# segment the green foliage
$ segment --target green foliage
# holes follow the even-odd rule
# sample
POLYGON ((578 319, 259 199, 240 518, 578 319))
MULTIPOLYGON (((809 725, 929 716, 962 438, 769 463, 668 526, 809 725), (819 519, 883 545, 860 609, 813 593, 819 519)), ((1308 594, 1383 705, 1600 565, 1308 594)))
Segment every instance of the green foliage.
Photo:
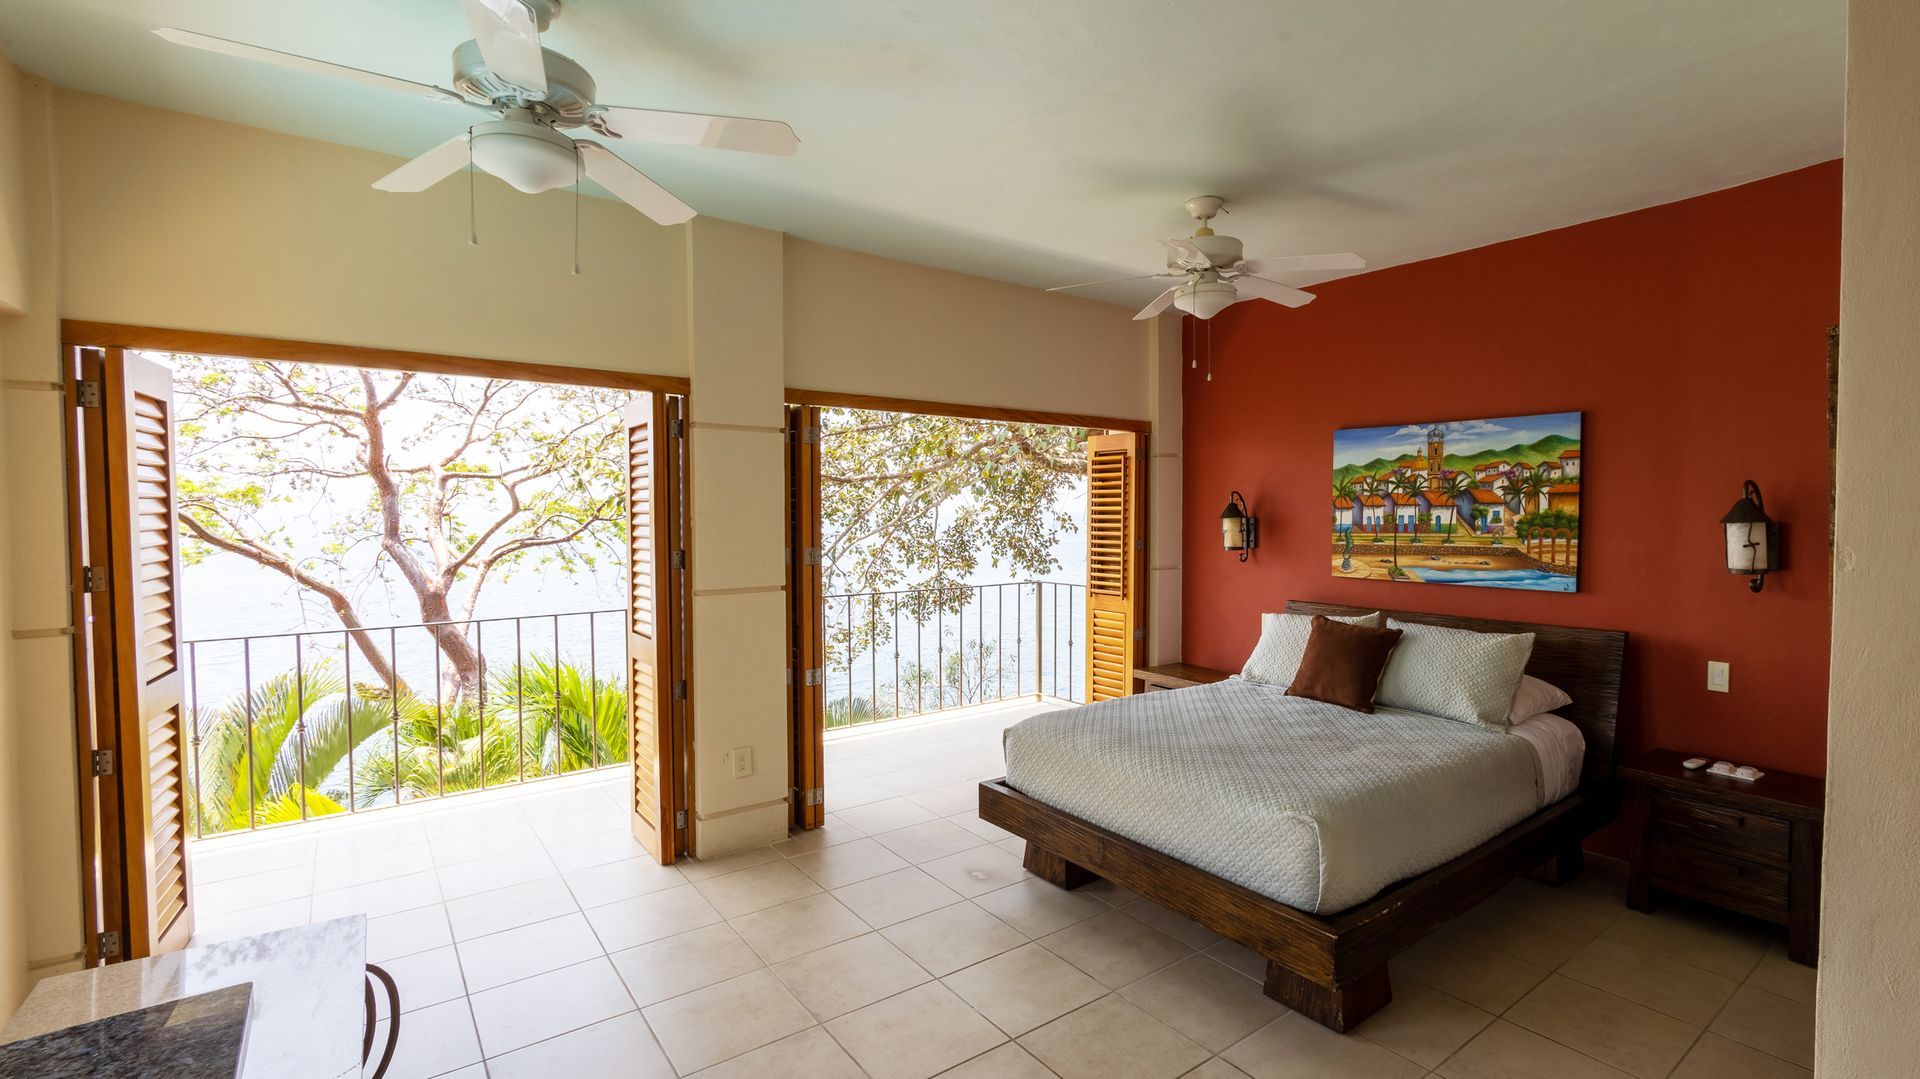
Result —
MULTIPOLYGON (((1442 467, 1469 472, 1479 465, 1498 460, 1504 460, 1511 463, 1536 465, 1557 460, 1561 451, 1580 448, 1577 440, 1555 434, 1527 444, 1517 444, 1501 449, 1489 449, 1470 454, 1445 454, 1442 467)), ((1333 473, 1335 481, 1355 478, 1364 474, 1379 474, 1413 462, 1418 455, 1409 452, 1392 459, 1377 458, 1365 463, 1340 466, 1333 473)))
POLYGON ((1515 534, 1522 539, 1553 537, 1564 531, 1577 538, 1579 532, 1579 515, 1563 509, 1551 509, 1522 515, 1514 521, 1515 534))

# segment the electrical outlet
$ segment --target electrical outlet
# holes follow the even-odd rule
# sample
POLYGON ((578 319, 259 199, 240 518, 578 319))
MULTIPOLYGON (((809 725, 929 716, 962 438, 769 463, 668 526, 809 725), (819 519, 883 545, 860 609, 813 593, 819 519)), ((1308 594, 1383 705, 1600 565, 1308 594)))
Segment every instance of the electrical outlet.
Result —
POLYGON ((753 774, 753 760, 751 747, 738 747, 729 754, 732 766, 732 774, 734 778, 747 778, 753 774))
POLYGON ((1715 692, 1729 693, 1729 686, 1730 664, 1724 661, 1707 661, 1707 690, 1715 692))

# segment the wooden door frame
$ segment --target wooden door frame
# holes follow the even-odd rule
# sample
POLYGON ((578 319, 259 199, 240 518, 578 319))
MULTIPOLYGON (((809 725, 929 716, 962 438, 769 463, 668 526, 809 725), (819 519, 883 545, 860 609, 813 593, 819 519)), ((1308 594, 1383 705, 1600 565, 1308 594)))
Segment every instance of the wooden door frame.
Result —
MULTIPOLYGON (((115 712, 101 706, 103 681, 112 679, 111 645, 96 648, 84 630, 92 613, 92 600, 81 585, 88 565, 102 565, 109 537, 104 525, 107 500, 115 495, 104 480, 90 484, 88 468, 104 468, 104 432, 81 403, 82 353, 118 349, 206 355, 651 392, 680 397, 683 425, 692 421, 691 381, 684 377, 86 320, 62 319, 60 352, 66 491, 76 777, 81 831, 81 881, 84 964, 89 967, 126 956, 128 904, 123 866, 126 855, 118 784, 100 782, 94 773, 94 750, 116 748, 115 712), (102 956, 101 933, 119 932, 120 955, 102 956)), ((682 731, 679 778, 688 808, 694 795, 691 553, 673 585, 680 592, 677 661, 689 688, 676 720, 682 731)), ((693 535, 690 439, 680 439, 680 529, 690 553, 693 535)), ((684 854, 692 849, 695 823, 689 810, 685 831, 676 833, 684 854)))
POLYGON ((914 399, 786 387, 785 395, 786 404, 906 413, 992 421, 1088 428, 1093 430, 1128 431, 1146 434, 1151 430, 1151 421, 1085 414, 914 399))

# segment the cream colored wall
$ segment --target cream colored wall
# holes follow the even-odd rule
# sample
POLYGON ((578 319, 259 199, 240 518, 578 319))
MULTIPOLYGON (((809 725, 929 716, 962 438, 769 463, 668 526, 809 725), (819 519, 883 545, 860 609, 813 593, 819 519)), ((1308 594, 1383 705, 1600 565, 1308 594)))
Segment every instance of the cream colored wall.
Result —
POLYGON ((1920 48, 1920 7, 1911 0, 1852 0, 1849 6, 1846 160, 1844 181, 1835 584, 1816 1057, 1821 1079, 1912 1075, 1920 1005, 1920 786, 1913 773, 1920 756, 1920 591, 1904 541, 1920 524, 1909 503, 1884 498, 1886 450, 1920 441, 1920 303, 1920 48))
MULTIPOLYGON (((524 197, 483 176, 478 186, 479 247, 466 245, 466 190, 457 182, 405 197, 369 189, 395 158, 58 89, 27 79, 17 128, 0 118, 0 188, 0 226, 0 306, 25 307, 27 315, 0 319, 0 359, 9 381, 0 495, 0 557, 8 558, 0 603, 12 626, 53 634, 0 642, 0 662, 39 673, 0 692, 0 769, 0 825, 0 1013, 24 961, 57 971, 80 950, 78 842, 65 572, 65 515, 57 364, 60 317, 691 376, 694 682, 698 851, 708 855, 783 835, 787 813, 782 407, 786 385, 1178 422, 1178 380, 1157 376, 1178 333, 1131 322, 1124 309, 810 244, 709 217, 666 230, 605 199, 583 203, 583 275, 570 275, 572 203, 566 193, 524 197), (754 774, 735 780, 726 754, 750 748, 754 774), (24 919, 24 945, 9 951, 9 924, 24 919), (860 297, 885 299, 883 315, 859 310, 860 297), (18 802, 33 806, 33 829, 24 829, 18 802)), ((1156 485, 1155 520, 1178 521, 1158 506, 1178 488, 1156 485)))

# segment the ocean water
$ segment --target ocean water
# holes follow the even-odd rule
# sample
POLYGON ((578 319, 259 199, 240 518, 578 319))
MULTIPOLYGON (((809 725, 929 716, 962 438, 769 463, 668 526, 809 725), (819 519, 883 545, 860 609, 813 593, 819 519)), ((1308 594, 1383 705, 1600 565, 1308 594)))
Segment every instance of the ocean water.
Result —
POLYGON ((1575 592, 1576 578, 1533 569, 1511 570, 1432 569, 1407 566, 1407 572, 1419 582, 1569 593, 1575 592))

